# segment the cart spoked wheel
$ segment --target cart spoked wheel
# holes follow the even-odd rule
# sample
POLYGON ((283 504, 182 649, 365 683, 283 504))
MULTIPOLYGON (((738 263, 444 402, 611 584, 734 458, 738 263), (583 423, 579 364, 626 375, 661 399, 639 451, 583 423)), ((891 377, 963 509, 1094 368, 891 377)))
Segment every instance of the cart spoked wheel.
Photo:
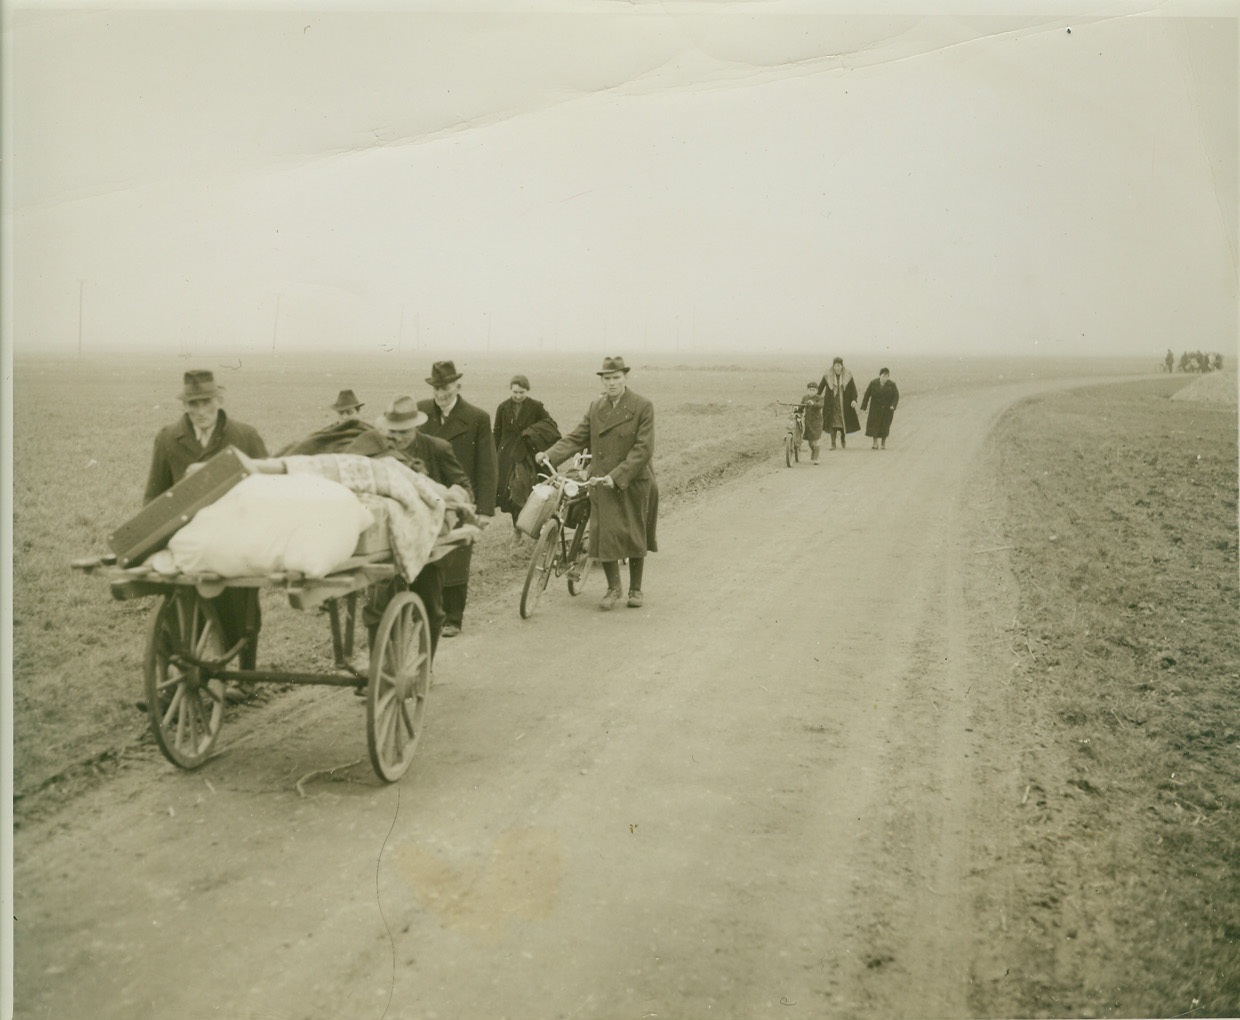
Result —
POLYGON ((553 518, 547 522, 532 553, 520 601, 520 614, 522 618, 529 618, 533 613, 542 594, 545 590, 557 564, 559 549, 559 523, 553 518))
POLYGON ((215 607, 190 587, 163 598, 155 613, 148 641, 144 671, 147 708, 156 742, 167 759, 179 767, 193 770, 208 759, 221 728, 225 702, 224 682, 209 677, 201 667, 202 662, 221 659, 225 651, 220 623, 215 607))
POLYGON ((578 527, 570 544, 568 554, 570 566, 567 576, 568 592, 573 596, 580 594, 593 565, 593 561, 589 554, 589 522, 587 521, 578 527))
POLYGON ((793 438, 790 433, 785 436, 785 453, 786 467, 792 468, 794 453, 794 447, 793 438))
POLYGON ((421 736, 429 689, 432 663, 429 620, 422 600, 413 592, 400 592, 392 598, 378 624, 371 652, 367 693, 367 735, 370 759, 375 772, 388 783, 398 780, 409 768, 421 736))

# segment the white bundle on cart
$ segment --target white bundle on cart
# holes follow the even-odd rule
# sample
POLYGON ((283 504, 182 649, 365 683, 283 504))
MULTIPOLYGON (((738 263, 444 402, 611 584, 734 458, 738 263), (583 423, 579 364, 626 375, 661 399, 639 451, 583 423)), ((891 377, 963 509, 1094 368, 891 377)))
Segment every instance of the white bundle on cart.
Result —
POLYGON ((352 554, 360 534, 374 522, 371 515, 348 486, 314 474, 254 474, 244 479, 214 503, 203 508, 167 542, 175 570, 190 574, 214 573, 222 577, 264 576, 277 572, 297 572, 313 578, 323 577, 352 554))

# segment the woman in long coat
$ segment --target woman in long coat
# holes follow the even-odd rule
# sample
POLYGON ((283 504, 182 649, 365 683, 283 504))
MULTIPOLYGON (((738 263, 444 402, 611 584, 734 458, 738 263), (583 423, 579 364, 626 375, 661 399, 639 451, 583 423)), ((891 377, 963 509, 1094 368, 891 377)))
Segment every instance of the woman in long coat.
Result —
POLYGON ((846 434, 860 432, 860 425, 856 410, 857 406, 857 388, 850 371, 845 368, 842 358, 836 357, 831 367, 819 383, 818 393, 824 396, 824 429, 830 432, 832 450, 836 449, 837 432, 841 448, 845 446, 846 434))
POLYGON ((591 510, 590 554, 601 561, 609 585, 600 607, 610 611, 622 596, 618 560, 628 559, 630 580, 627 605, 635 609, 643 605, 642 580, 645 554, 657 551, 656 532, 658 492, 651 460, 654 448, 654 411, 652 403, 626 387, 628 368, 621 357, 605 358, 600 375, 605 392, 591 403, 581 422, 549 450, 535 458, 557 465, 584 449, 591 450, 590 477, 602 480, 590 488, 591 510))
POLYGON ((534 478, 534 455, 552 446, 560 437, 558 426, 541 402, 527 396, 530 386, 527 376, 515 375, 510 382, 510 397, 497 406, 493 427, 498 463, 497 509, 511 514, 514 523, 529 496, 534 478))
POLYGON ((866 423, 865 434, 873 439, 872 448, 885 448, 885 443, 899 398, 898 388, 890 378, 889 370, 885 367, 880 370, 879 377, 871 381, 868 385, 861 403, 861 410, 869 408, 866 423))

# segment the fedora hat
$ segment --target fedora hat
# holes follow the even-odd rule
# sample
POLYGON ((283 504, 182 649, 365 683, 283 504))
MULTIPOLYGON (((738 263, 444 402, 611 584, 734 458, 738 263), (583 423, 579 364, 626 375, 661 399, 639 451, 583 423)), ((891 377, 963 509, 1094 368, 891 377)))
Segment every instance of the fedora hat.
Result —
POLYGON ((208 370, 189 370, 184 373, 183 382, 183 389, 179 397, 182 401, 215 397, 224 389, 215 383, 212 371, 208 370))
POLYGON ((438 388, 462 378, 462 373, 457 372, 453 361, 447 360, 434 362, 431 375, 424 380, 433 387, 438 388))
POLYGON ((335 402, 331 407, 332 410, 341 411, 352 409, 359 409, 365 405, 358 400, 353 390, 349 389, 345 389, 340 392, 335 402))
POLYGON ((621 372, 626 374, 631 370, 625 365, 623 357, 605 357, 603 361, 603 366, 601 370, 595 374, 601 376, 615 372, 621 372))
POLYGON ((418 427, 427 422, 428 416, 418 409, 416 402, 412 396, 402 395, 394 398, 388 406, 383 415, 376 419, 377 427, 390 431, 405 431, 418 427))

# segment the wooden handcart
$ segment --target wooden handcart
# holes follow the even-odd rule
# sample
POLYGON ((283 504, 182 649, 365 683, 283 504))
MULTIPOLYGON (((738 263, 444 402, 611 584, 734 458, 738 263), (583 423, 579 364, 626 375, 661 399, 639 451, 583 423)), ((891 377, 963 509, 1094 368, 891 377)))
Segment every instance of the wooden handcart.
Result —
MULTIPOLYGON (((226 683, 272 682, 350 687, 365 695, 369 757, 377 775, 386 782, 396 781, 408 770, 420 739, 431 682, 432 657, 429 618, 421 598, 412 591, 399 590, 385 608, 374 636, 365 673, 353 665, 355 626, 360 596, 369 586, 398 577, 389 551, 352 557, 322 579, 281 572, 261 577, 220 577, 215 575, 157 574, 148 566, 122 568, 111 554, 74 561, 73 568, 107 579, 114 599, 123 600, 159 596, 147 639, 144 670, 146 708, 156 742, 169 761, 182 768, 195 769, 210 758, 222 726, 227 700, 226 683), (258 638, 250 631, 227 648, 213 599, 229 588, 281 588, 295 610, 324 609, 329 617, 335 669, 334 673, 305 673, 233 668, 235 659, 258 638)), ((436 543, 431 563, 473 538, 450 533, 436 543)))

